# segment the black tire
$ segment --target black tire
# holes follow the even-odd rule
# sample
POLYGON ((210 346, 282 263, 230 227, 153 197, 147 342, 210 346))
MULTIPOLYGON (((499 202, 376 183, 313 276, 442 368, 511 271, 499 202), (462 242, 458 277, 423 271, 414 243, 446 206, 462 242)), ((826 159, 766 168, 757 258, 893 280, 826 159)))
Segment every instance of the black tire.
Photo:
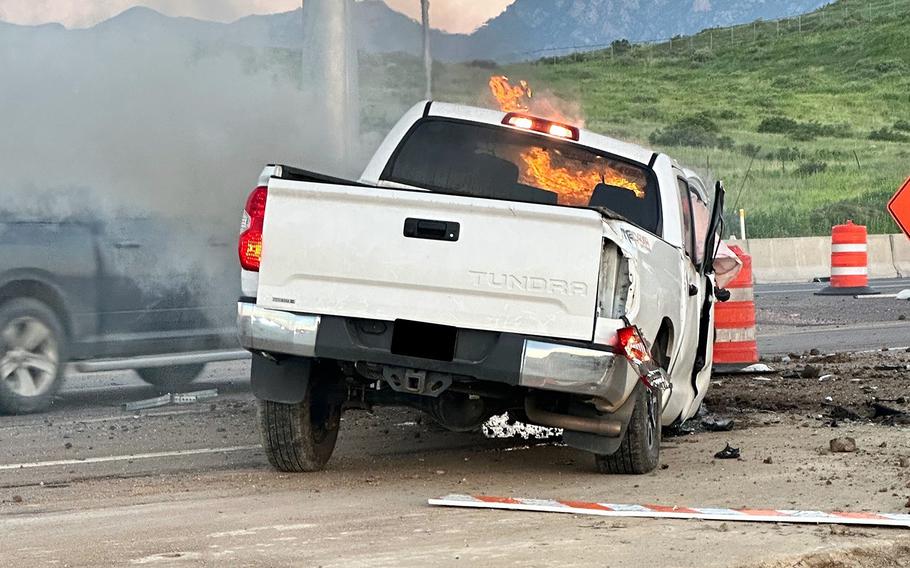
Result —
POLYGON ((66 335, 59 317, 49 306, 37 300, 29 298, 17 298, 0 305, 0 413, 21 414, 45 411, 51 406, 62 384, 68 352, 66 335))
MULTIPOLYGON (((635 397, 635 404, 631 419, 624 438, 618 450, 612 455, 595 455, 595 461, 598 472, 606 474, 630 474, 637 475, 649 473, 660 465, 660 447, 662 436, 661 415, 663 406, 660 391, 648 388, 639 381, 632 396, 635 397)), ((665 371, 669 366, 666 355, 666 342, 659 339, 652 348, 652 355, 665 371)))
POLYGON ((205 364, 188 364, 168 367, 161 367, 136 369, 136 371, 142 380, 156 387, 163 391, 169 392, 186 386, 193 382, 202 372, 205 368, 205 364))
POLYGON ((340 427, 341 407, 337 404, 332 404, 314 395, 314 388, 315 377, 311 377, 310 384, 305 398, 301 403, 289 404, 260 400, 258 406, 258 418, 261 441, 270 464, 276 469, 283 472, 297 473, 318 471, 323 469, 334 451, 340 427))
POLYGON ((651 472, 658 467, 661 441, 660 412, 661 404, 659 391, 652 391, 640 383, 632 396, 636 397, 634 410, 624 438, 618 450, 613 455, 596 455, 595 459, 598 472, 606 474, 643 474, 651 472))

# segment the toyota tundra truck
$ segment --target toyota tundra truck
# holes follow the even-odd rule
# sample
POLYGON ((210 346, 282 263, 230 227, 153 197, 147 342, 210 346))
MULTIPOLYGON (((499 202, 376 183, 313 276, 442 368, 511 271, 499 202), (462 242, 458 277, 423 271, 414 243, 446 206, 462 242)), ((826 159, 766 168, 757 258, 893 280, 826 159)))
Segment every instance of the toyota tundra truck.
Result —
POLYGON ((239 243, 243 295, 237 308, 240 344, 252 353, 251 384, 259 403, 258 421, 263 445, 272 467, 292 473, 323 469, 334 449, 343 411, 391 404, 419 408, 444 427, 458 432, 477 429, 492 416, 506 413, 520 422, 562 429, 565 444, 592 454, 599 472, 641 474, 658 467, 662 428, 694 416, 709 386, 712 362, 714 289, 711 262, 722 212, 723 188, 719 182, 707 235, 696 235, 690 177, 667 155, 590 132, 562 121, 427 101, 408 111, 381 145, 358 181, 348 181, 280 165, 267 166, 246 204, 239 243))

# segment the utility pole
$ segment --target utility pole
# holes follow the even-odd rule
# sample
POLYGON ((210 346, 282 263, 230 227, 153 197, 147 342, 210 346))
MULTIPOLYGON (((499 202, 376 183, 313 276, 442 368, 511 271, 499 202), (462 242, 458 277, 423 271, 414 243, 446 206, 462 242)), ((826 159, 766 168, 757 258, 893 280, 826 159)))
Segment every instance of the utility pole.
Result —
POLYGON ((423 55, 426 80, 426 92, 425 99, 432 100, 432 58, 430 36, 430 4, 429 0, 421 0, 422 10, 423 38, 423 55))
POLYGON ((327 166, 340 174, 349 175, 351 167, 359 160, 360 116, 358 81, 359 68, 357 47, 355 41, 356 35, 353 30, 355 4, 353 0, 303 0, 303 22, 304 44, 302 55, 303 79, 302 88, 308 91, 314 106, 306 111, 308 121, 317 121, 327 166))

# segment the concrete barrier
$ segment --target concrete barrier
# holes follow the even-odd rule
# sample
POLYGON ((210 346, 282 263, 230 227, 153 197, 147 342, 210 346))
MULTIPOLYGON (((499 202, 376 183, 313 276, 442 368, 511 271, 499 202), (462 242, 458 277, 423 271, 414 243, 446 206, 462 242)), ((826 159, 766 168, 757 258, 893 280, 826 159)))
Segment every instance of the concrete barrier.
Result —
POLYGON ((800 237, 796 238, 761 239, 749 239, 746 249, 753 258, 753 270, 756 283, 796 282, 802 281, 809 282, 815 278, 830 276, 831 241, 829 237, 800 237))
POLYGON ((868 235, 868 272, 869 278, 898 278, 898 273, 893 256, 892 235, 868 235))
POLYGON ((901 278, 906 278, 910 277, 910 238, 903 234, 890 235, 890 239, 894 264, 896 271, 901 278))
MULTIPOLYGON (((830 277, 831 247, 831 237, 800 237, 791 238, 733 240, 727 242, 739 246, 752 256, 755 283, 809 282, 817 277, 830 277)), ((868 242, 869 272, 870 278, 910 278, 910 240, 902 234, 897 235, 870 235, 868 242)))

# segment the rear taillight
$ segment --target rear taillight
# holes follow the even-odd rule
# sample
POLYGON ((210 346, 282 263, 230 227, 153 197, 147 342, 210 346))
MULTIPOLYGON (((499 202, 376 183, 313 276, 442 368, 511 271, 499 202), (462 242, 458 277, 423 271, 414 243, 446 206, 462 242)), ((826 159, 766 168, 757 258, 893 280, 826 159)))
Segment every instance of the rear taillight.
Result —
POLYGON ((637 366, 645 364, 651 361, 651 357, 646 344, 642 338, 636 326, 630 326, 617 331, 619 343, 623 350, 625 355, 630 362, 637 366))
POLYGON ((248 199, 244 210, 238 247, 240 264, 244 270, 258 272, 260 268, 262 245, 263 225, 267 200, 268 191, 267 187, 260 186, 253 190, 248 199))

